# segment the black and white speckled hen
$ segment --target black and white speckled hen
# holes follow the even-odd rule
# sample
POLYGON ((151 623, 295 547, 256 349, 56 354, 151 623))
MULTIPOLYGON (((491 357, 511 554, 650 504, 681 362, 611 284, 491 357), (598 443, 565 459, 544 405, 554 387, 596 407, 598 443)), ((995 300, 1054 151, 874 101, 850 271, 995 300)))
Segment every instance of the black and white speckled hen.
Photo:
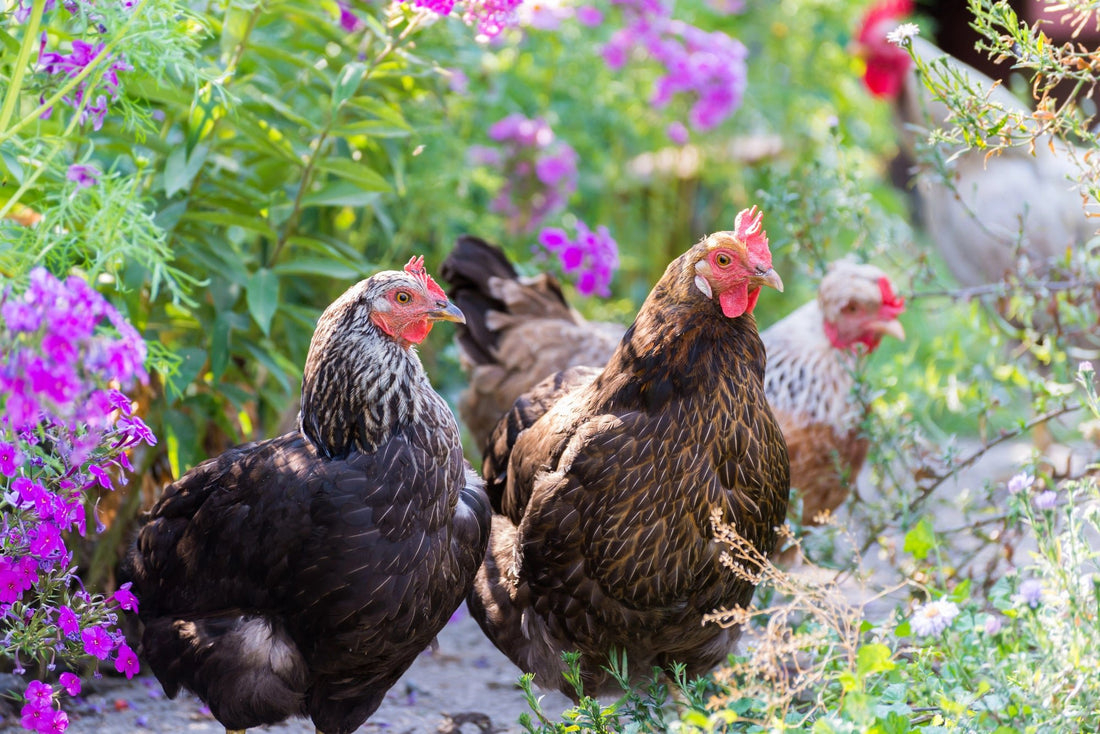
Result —
POLYGON ((490 510, 482 484, 463 460, 456 421, 447 404, 432 388, 414 349, 438 320, 462 322, 463 316, 414 258, 403 272, 383 271, 353 286, 323 313, 314 333, 305 367, 298 430, 276 438, 239 446, 194 468, 166 490, 140 530, 127 562, 144 624, 142 653, 170 697, 184 687, 199 695, 226 729, 236 730, 309 715, 320 733, 349 734, 375 711, 387 691, 442 628, 467 593, 487 546, 490 510))
POLYGON ((710 235, 671 263, 604 367, 573 367, 548 378, 519 398, 489 439, 483 469, 495 513, 489 550, 467 603, 492 642, 523 670, 535 673, 538 684, 575 695, 562 678, 562 652, 578 650, 585 693, 608 692, 615 685, 605 670, 610 650, 625 652, 632 672, 645 677, 653 667, 685 662, 689 675, 701 674, 727 658, 739 631, 701 623, 706 612, 749 603, 754 585, 721 566, 710 515, 717 510, 764 554, 772 552, 787 508, 789 469, 785 443, 764 394, 765 353, 752 314, 762 285, 782 289, 756 210, 739 213, 734 230, 710 235))

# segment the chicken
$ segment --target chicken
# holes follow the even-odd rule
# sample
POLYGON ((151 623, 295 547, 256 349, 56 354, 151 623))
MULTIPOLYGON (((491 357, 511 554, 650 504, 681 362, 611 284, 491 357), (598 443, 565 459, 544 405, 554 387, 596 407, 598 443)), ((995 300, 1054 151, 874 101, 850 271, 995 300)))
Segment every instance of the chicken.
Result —
POLYGON ((725 659, 740 631, 702 623, 706 612, 749 604, 754 583, 722 566, 711 517, 716 512, 762 553, 771 553, 785 516, 790 485, 786 446, 763 392, 765 356, 752 313, 763 285, 782 290, 756 208, 739 213, 733 231, 710 235, 671 263, 604 367, 576 366, 548 378, 519 398, 491 435, 483 467, 494 512, 490 546, 467 601, 471 612, 493 643, 541 685, 576 694, 563 679, 562 652, 577 650, 584 693, 608 693, 616 686, 605 669, 614 655, 624 652, 635 678, 682 661, 689 676, 700 675, 725 659))
MULTIPOLYGON (((1031 266, 1041 273, 1048 259, 1063 255, 1067 249, 1092 237, 1097 226, 1089 221, 1072 180, 1079 172, 1063 142, 1052 151, 1045 145, 1036 145, 1033 154, 1025 148, 1011 148, 987 159, 986 151, 975 149, 964 152, 952 161, 953 189, 928 170, 919 170, 916 188, 923 225, 955 278, 965 287, 1000 282, 1006 275, 1015 273, 1018 254, 1026 256, 1031 266)), ((904 21, 912 9, 911 0, 883 0, 868 10, 859 28, 855 45, 867 64, 863 82, 874 95, 894 101, 901 148, 917 161, 917 142, 927 138, 927 130, 949 126, 949 109, 924 86, 907 51, 888 41, 886 35, 904 21)), ((1030 114, 1029 109, 1004 88, 971 67, 948 55, 918 35, 911 39, 916 55, 931 66, 942 59, 969 80, 969 86, 1004 108, 1030 114)))
POLYGON ((621 340, 625 325, 587 321, 567 303, 558 280, 550 273, 542 273, 530 278, 521 277, 502 250, 474 236, 462 236, 442 263, 439 274, 448 285, 448 296, 465 313, 477 314, 458 330, 458 343, 462 364, 469 377, 469 386, 458 398, 458 412, 481 452, 485 451, 492 431, 517 398, 546 377, 574 366, 605 364, 621 340))
POLYGON ((457 422, 444 400, 433 390, 414 350, 438 320, 462 322, 463 316, 414 257, 402 272, 383 271, 353 286, 322 314, 312 339, 304 372, 298 429, 280 437, 239 446, 195 467, 171 486, 149 512, 128 557, 128 573, 140 603, 143 655, 170 698, 183 687, 202 697, 219 723, 233 730, 274 723, 293 716, 309 716, 324 734, 349 734, 375 711, 387 691, 446 623, 469 590, 487 544, 491 510, 482 484, 463 459, 457 422))
POLYGON ((877 267, 843 260, 835 262, 821 281, 816 299, 808 302, 760 334, 769 357, 764 389, 786 440, 790 458, 791 484, 802 498, 802 524, 817 525, 825 513, 835 510, 845 499, 862 466, 870 444, 859 432, 864 415, 851 398, 858 355, 874 352, 885 334, 904 340, 904 330, 897 318, 904 310, 904 301, 895 295, 889 278, 877 267))

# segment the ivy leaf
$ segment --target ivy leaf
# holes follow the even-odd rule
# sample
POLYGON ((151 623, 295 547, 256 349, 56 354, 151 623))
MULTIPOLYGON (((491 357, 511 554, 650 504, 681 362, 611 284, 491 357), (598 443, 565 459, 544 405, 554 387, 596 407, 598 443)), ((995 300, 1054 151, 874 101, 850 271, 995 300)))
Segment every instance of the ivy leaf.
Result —
POLYGON ((249 279, 246 288, 246 296, 250 313, 265 335, 269 335, 271 320, 278 306, 279 296, 279 278, 271 269, 263 268, 254 273, 249 279))

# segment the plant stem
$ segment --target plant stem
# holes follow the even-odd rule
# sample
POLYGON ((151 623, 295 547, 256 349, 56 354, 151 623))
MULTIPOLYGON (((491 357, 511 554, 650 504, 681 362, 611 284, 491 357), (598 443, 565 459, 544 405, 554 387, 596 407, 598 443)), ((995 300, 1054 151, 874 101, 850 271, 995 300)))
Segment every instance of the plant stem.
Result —
POLYGON ((22 83, 34 47, 37 42, 38 31, 44 12, 46 0, 34 0, 30 18, 13 67, 11 80, 0 111, 0 134, 5 131, 13 115, 22 91, 22 83))

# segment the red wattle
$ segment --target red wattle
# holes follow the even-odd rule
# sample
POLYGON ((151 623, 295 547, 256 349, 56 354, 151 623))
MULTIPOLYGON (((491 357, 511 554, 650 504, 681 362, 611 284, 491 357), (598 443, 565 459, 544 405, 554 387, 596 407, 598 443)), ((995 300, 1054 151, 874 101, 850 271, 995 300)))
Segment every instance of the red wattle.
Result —
POLYGON ((740 285, 720 293, 719 300, 724 315, 730 318, 736 318, 747 312, 751 312, 754 307, 759 296, 759 289, 755 289, 751 294, 748 290, 747 285, 740 285))

